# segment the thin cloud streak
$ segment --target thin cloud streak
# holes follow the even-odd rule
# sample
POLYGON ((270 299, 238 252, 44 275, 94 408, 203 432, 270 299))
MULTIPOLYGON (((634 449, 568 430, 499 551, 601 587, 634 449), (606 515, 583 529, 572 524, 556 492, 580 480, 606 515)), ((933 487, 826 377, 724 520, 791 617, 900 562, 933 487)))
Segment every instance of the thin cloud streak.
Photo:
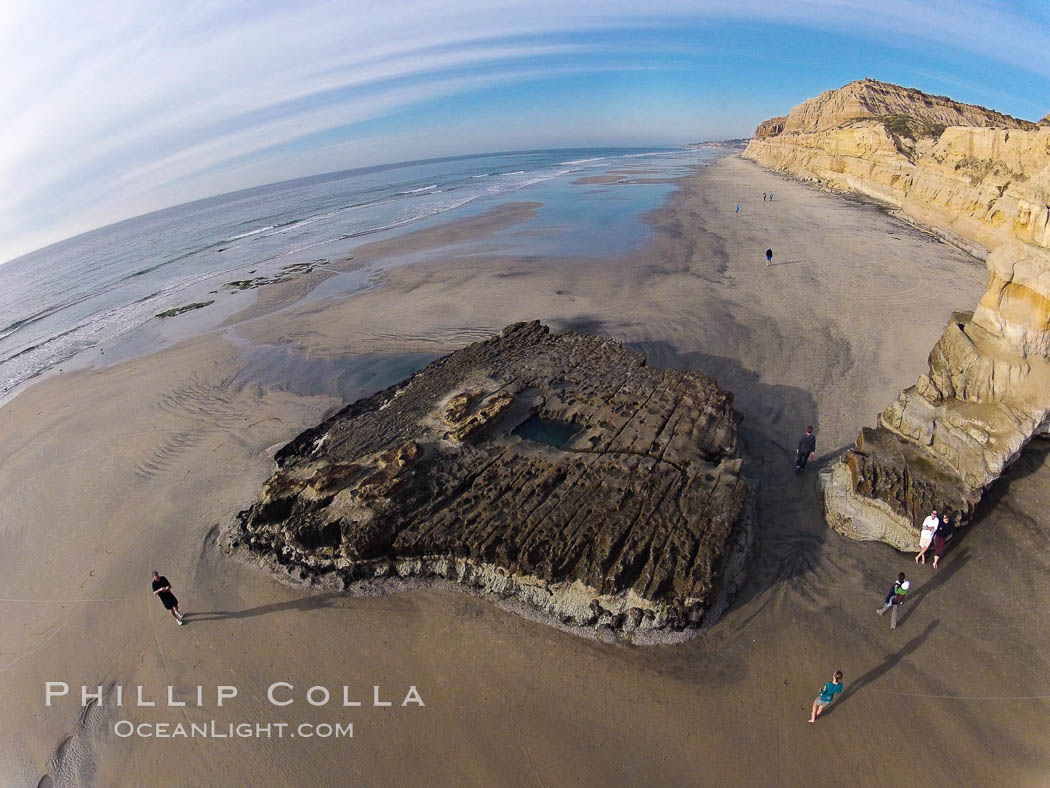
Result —
MULTIPOLYGON (((633 0, 593 4, 443 1, 391 2, 364 11, 329 2, 250 7, 237 2, 142 6, 35 3, 0 5, 0 67, 17 78, 0 82, 0 107, 5 117, 0 142, 0 261, 102 223, 238 186, 229 173, 241 171, 245 187, 286 169, 265 153, 330 132, 389 117, 428 101, 560 76, 639 71, 647 59, 655 69, 669 55, 702 56, 702 51, 677 42, 662 46, 648 34, 643 45, 631 43, 630 32, 679 31, 692 25, 700 33, 734 22, 864 36, 875 45, 901 46, 901 40, 926 41, 1042 75, 1050 70, 1050 32, 1005 8, 975 1, 891 0, 874 11, 866 0, 817 0, 772 4, 765 0, 739 0, 730 10, 723 3, 668 0, 647 3, 643 14, 633 0), (237 163, 254 156, 252 167, 237 163)), ((390 138, 405 141, 392 155, 411 149, 409 130, 395 129, 390 138)), ((374 164, 382 146, 370 145, 357 164, 374 164)), ((305 149, 285 152, 290 159, 321 161, 305 149)))

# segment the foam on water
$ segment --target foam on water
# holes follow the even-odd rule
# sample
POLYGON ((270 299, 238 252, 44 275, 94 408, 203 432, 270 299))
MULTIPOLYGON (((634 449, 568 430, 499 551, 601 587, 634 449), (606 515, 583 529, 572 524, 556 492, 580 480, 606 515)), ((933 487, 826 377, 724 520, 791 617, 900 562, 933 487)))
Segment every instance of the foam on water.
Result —
MULTIPOLYGON (((396 233, 413 226, 480 211, 571 174, 591 170, 598 172, 620 160, 642 156, 664 156, 679 166, 699 160, 695 151, 565 150, 490 155, 403 164, 330 174, 260 187, 171 208, 94 231, 0 265, 0 394, 77 354, 97 348, 150 321, 160 312, 194 301, 211 300, 226 281, 274 272, 291 261, 312 261, 304 254, 337 256, 370 235, 396 233)), ((521 199, 547 199, 554 191, 543 197, 521 195, 521 199)))

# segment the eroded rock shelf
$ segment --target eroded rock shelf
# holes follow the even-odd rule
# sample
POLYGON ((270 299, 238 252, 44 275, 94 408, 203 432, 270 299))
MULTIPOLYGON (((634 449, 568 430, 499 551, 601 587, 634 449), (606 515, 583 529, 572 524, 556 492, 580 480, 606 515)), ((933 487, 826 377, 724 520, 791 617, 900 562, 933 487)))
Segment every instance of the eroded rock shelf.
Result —
POLYGON ((560 625, 610 630, 622 636, 696 628, 722 606, 742 578, 750 551, 754 488, 744 477, 732 397, 704 374, 646 367, 644 357, 609 339, 570 332, 557 336, 535 321, 508 326, 499 335, 446 356, 405 381, 347 407, 322 424, 301 434, 276 454, 278 469, 226 534, 225 546, 299 581, 352 589, 356 584, 404 578, 441 578, 516 602, 560 625))

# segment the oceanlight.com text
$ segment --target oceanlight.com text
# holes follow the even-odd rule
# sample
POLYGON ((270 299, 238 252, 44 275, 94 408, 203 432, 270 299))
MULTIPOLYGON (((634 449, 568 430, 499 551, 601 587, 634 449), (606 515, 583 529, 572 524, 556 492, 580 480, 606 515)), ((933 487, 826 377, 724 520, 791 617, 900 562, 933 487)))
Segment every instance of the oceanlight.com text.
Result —
POLYGON ((202 723, 132 722, 128 720, 118 720, 113 727, 113 731, 118 737, 125 738, 133 737, 159 739, 186 738, 227 739, 278 738, 353 738, 353 724, 340 722, 330 723, 300 723, 294 725, 282 722, 252 723, 248 722, 234 723, 211 721, 202 723))

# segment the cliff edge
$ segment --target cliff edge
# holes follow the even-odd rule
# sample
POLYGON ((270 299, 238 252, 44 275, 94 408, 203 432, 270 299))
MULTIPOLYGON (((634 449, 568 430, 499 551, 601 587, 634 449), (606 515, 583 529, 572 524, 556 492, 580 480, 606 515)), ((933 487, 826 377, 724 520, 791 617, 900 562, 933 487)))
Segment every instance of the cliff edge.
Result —
POLYGON ((863 428, 854 446, 820 476, 828 525, 853 538, 882 540, 904 551, 917 547, 919 524, 932 507, 965 524, 983 495, 1032 438, 1050 430, 1050 130, 1045 117, 1038 125, 980 107, 872 80, 860 80, 802 103, 787 115, 761 123, 743 156, 766 167, 819 182, 829 188, 866 195, 897 207, 901 218, 915 222, 987 260, 989 287, 974 311, 954 313, 929 358, 928 370, 880 414, 875 428, 863 428))
POLYGON ((1050 249, 1050 210, 1047 205, 1050 176, 1050 125, 1039 125, 987 109, 872 80, 861 80, 805 101, 787 115, 760 123, 743 156, 766 167, 815 181, 834 189, 862 194, 898 208, 903 216, 933 229, 982 258, 997 245, 1014 240, 1050 249))

